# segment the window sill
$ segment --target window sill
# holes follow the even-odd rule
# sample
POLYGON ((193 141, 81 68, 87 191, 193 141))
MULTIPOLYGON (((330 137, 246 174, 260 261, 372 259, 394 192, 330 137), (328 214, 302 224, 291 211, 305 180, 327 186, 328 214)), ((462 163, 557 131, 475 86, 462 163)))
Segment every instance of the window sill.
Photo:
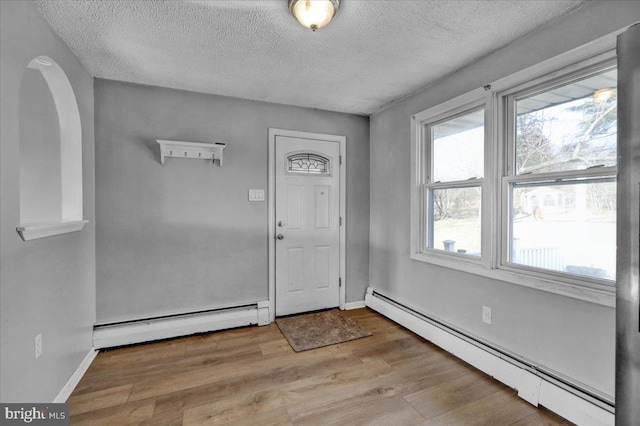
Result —
POLYGON ((89 221, 85 220, 77 221, 63 222, 44 224, 31 224, 17 227, 16 229, 24 242, 36 239, 78 231, 82 230, 85 225, 89 221))
POLYGON ((615 287, 604 284, 588 283, 589 287, 585 285, 531 275, 518 271, 485 267, 482 263, 464 258, 458 259, 452 256, 441 256, 424 253, 412 253, 411 259, 485 277, 543 291, 605 306, 615 308, 616 302, 615 287))

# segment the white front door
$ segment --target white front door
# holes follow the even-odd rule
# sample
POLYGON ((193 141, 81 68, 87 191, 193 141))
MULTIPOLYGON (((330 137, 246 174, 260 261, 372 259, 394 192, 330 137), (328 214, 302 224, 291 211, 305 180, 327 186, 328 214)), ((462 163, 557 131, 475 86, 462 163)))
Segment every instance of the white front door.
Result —
POLYGON ((340 169, 339 165, 340 147, 338 142, 276 136, 275 143, 275 222, 276 254, 275 265, 276 287, 276 316, 285 315, 339 306, 340 230, 340 169))

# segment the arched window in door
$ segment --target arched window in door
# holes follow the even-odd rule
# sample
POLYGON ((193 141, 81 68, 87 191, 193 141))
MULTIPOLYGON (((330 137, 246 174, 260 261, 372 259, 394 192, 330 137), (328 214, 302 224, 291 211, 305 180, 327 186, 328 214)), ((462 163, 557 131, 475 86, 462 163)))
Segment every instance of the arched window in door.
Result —
POLYGON ((296 152, 287 156, 287 173, 292 174, 331 175, 331 163, 329 159, 319 154, 312 152, 296 152))

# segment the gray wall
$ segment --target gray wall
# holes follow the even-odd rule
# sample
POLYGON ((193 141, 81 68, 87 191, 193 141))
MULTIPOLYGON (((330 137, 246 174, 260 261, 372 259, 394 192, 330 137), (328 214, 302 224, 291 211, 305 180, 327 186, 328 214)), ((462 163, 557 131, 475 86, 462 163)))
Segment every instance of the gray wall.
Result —
POLYGON ((51 161, 52 158, 60 158, 60 130, 59 119, 54 100, 48 85, 43 75, 39 69, 26 69, 21 84, 19 97, 20 119, 19 137, 20 141, 20 220, 22 224, 55 222, 61 220, 61 178, 51 180, 50 176, 61 176, 61 166, 60 161, 51 161))
POLYGON ((0 208, 0 374, 1 378, 0 397, 1 402, 15 402, 52 401, 92 347, 92 327, 95 320, 95 278, 93 85, 91 77, 67 47, 52 31, 30 1, 1 1, 0 6, 0 132, 0 197, 2 201, 0 208), (15 228, 20 225, 19 142, 19 100, 21 81, 27 65, 32 59, 41 55, 49 56, 63 68, 73 87, 80 111, 83 142, 84 218, 90 221, 83 231, 26 242, 22 242, 15 228), (34 337, 39 333, 43 334, 43 354, 38 360, 34 360, 34 337))
POLYGON ((95 84, 96 143, 97 289, 97 315, 99 323, 120 321, 248 303, 268 299, 267 202, 248 202, 248 189, 267 189, 267 139, 269 127, 341 135, 347 137, 347 274, 346 278, 347 302, 363 300, 368 280, 369 184, 369 119, 365 117, 98 79, 95 84), (201 160, 168 159, 163 167, 160 163, 157 139, 209 142, 226 142, 223 167, 201 160))
POLYGON ((372 286, 401 301, 409 302, 424 312, 592 387, 610 396, 614 395, 615 339, 615 309, 411 260, 409 256, 410 212, 410 116, 421 111, 631 24, 640 17, 640 2, 593 2, 525 37, 371 117, 371 192, 370 281, 372 286), (481 322, 481 305, 492 306, 493 324, 487 325, 481 322))

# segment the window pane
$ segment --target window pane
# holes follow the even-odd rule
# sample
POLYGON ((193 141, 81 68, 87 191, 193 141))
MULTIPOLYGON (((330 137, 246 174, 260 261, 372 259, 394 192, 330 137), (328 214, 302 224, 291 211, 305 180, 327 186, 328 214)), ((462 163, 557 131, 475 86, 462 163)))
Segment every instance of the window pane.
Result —
POLYGON ((433 148, 433 167, 432 182, 444 182, 465 180, 476 177, 483 177, 484 135, 484 108, 432 126, 433 148))
POLYGON ((545 185, 527 184, 511 185, 511 254, 510 259, 512 263, 601 279, 615 280, 616 246, 616 183, 612 182, 571 183, 556 185, 545 185))
POLYGON ((430 226, 433 231, 429 233, 432 237, 429 246, 431 248, 477 256, 481 255, 481 187, 445 189, 430 190, 430 215, 431 221, 430 226))
POLYGON ((516 174, 531 173, 540 173, 584 169, 594 166, 616 166, 617 144, 616 134, 617 118, 617 70, 611 70, 606 72, 548 90, 516 101, 516 174))
POLYGON ((288 156, 288 173, 317 174, 330 175, 329 160, 326 158, 317 154, 311 153, 299 153, 288 156))

